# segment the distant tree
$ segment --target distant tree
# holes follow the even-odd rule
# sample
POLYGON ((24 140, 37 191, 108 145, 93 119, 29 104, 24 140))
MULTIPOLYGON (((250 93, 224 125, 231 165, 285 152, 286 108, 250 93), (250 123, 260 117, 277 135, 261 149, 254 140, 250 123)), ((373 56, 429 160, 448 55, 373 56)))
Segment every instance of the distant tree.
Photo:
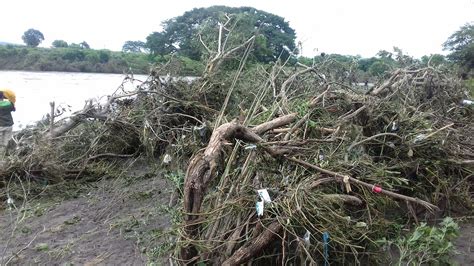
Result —
POLYGON ((377 62, 378 59, 374 57, 370 57, 372 58, 362 58, 358 60, 358 69, 363 70, 361 71, 367 72, 372 65, 373 64, 376 62, 377 62))
POLYGON ((144 42, 140 41, 126 41, 123 46, 122 49, 123 52, 127 52, 136 53, 144 52, 146 49, 146 45, 144 42))
POLYGON ((398 59, 402 59, 403 54, 400 49, 394 47, 395 49, 395 54, 385 50, 380 50, 376 55, 376 59, 371 65, 369 68, 369 73, 372 75, 377 76, 381 76, 391 69, 391 68, 400 67, 402 66, 398 64, 403 61, 397 61, 398 59))
POLYGON ((258 61, 265 62, 271 61, 280 56, 285 60, 290 54, 290 52, 296 50, 295 43, 296 36, 294 31, 282 17, 263 11, 248 7, 241 7, 237 8, 222 6, 214 6, 206 8, 197 8, 186 12, 181 16, 168 20, 163 23, 163 32, 154 32, 147 37, 147 46, 153 54, 162 54, 176 51, 183 55, 196 60, 201 59, 201 56, 207 52, 200 40, 202 39, 205 44, 213 48, 217 46, 216 39, 216 35, 219 24, 231 20, 227 27, 229 29, 223 32, 227 47, 231 47, 236 44, 240 44, 253 35, 257 35, 254 47, 255 52, 254 55, 258 61))
POLYGON ((89 44, 85 41, 82 42, 78 45, 83 49, 90 49, 90 48, 89 44))
POLYGON ((145 45, 152 55, 159 55, 163 56, 177 51, 177 48, 173 46, 173 45, 165 33, 159 32, 152 32, 146 39, 146 43, 145 45))
POLYGON ((403 51, 399 48, 397 47, 393 47, 394 52, 396 61, 398 67, 405 67, 415 63, 415 59, 403 53, 403 51))
POLYGON ((390 72, 390 66, 385 62, 381 60, 379 60, 375 62, 369 67, 368 72, 373 76, 380 76, 378 77, 384 76, 389 70, 390 72))
POLYGON ((448 56, 449 59, 459 64, 465 68, 469 71, 474 69, 474 23, 468 23, 463 26, 457 31, 449 37, 443 45, 444 50, 448 50, 452 52, 448 56))
POLYGON ((83 50, 79 49, 66 49, 66 51, 62 54, 62 58, 69 61, 83 61, 85 58, 85 53, 83 50))
POLYGON ((37 47, 44 39, 44 35, 39 31, 31 28, 24 32, 22 39, 27 46, 33 47, 37 47))
POLYGON ((106 63, 110 60, 111 54, 112 53, 108 50, 102 49, 104 50, 99 50, 98 54, 100 63, 106 63))
POLYGON ((68 47, 68 43, 66 41, 62 40, 56 40, 52 42, 52 47, 57 48, 64 48, 68 47))
POLYGON ((392 53, 385 50, 380 50, 376 55, 382 59, 392 59, 393 54, 392 53))
POLYGON ((427 55, 421 57, 421 61, 423 65, 428 65, 428 61, 429 62, 431 66, 438 66, 446 63, 446 58, 444 55, 438 54, 433 54, 429 56, 425 56, 427 55))

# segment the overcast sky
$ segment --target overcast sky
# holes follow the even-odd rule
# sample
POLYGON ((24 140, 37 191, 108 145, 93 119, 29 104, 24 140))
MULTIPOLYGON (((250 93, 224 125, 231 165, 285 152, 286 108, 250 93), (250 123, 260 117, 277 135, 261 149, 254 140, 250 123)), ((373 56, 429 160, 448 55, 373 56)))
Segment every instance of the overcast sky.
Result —
POLYGON ((146 36, 152 32, 161 30, 160 25, 163 20, 181 15, 186 11, 196 7, 206 7, 214 5, 241 6, 249 6, 284 17, 297 34, 297 40, 303 42, 303 55, 310 56, 324 52, 350 55, 373 56, 381 49, 392 51, 393 46, 397 46, 409 55, 417 57, 434 53, 444 53, 441 45, 450 35, 466 23, 474 21, 474 0, 292 0, 239 0, 178 0, 170 1, 148 0, 9 0, 1 2, 0 27, 0 41, 16 43, 22 43, 21 36, 29 28, 37 29, 44 34, 45 40, 40 46, 49 47, 54 40, 59 39, 77 43, 85 41, 93 48, 100 49, 120 50, 126 40, 145 40, 146 36))

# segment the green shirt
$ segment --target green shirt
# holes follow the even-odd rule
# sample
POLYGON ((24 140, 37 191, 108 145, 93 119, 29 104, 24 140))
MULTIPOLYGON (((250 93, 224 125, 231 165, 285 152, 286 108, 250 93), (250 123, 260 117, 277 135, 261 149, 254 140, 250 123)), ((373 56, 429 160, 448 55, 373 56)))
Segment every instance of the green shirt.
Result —
POLYGON ((6 127, 11 126, 14 124, 13 119, 11 113, 13 111, 15 111, 15 106, 10 101, 6 100, 1 100, 0 103, 0 127, 6 127))

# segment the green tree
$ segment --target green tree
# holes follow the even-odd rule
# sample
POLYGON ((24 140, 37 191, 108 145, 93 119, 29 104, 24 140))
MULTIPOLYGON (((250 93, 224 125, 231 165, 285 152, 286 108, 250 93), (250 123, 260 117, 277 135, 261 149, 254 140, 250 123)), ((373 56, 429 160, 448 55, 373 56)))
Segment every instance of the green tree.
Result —
POLYGON ((125 52, 138 53, 142 52, 146 50, 146 45, 144 42, 140 41, 126 41, 122 47, 122 51, 125 52))
POLYGON ((295 50, 295 41, 296 37, 295 32, 283 18, 276 15, 249 7, 241 7, 237 8, 222 6, 214 6, 207 8, 197 8, 186 12, 182 15, 163 22, 163 32, 154 32, 148 36, 146 45, 150 50, 152 54, 164 54, 176 51, 181 54, 195 60, 201 59, 202 55, 207 52, 201 43, 200 39, 211 48, 217 46, 216 36, 219 23, 224 23, 230 19, 230 23, 226 24, 226 30, 223 37, 226 41, 227 47, 232 47, 233 43, 241 43, 253 35, 260 36, 256 40, 254 48, 256 60, 263 62, 269 62, 280 56, 286 59, 289 55, 288 50, 292 51, 295 50))
POLYGON ((24 32, 22 39, 27 46, 33 47, 37 47, 44 39, 44 35, 39 31, 31 28, 24 32))
POLYGON ((474 69, 474 23, 468 23, 463 26, 457 31, 451 35, 443 45, 444 50, 448 50, 452 52, 448 56, 449 59, 459 64, 463 67, 467 69, 468 71, 474 69))
POLYGON ((358 60, 358 69, 363 70, 361 71, 367 72, 372 65, 376 62, 377 62, 378 59, 374 57, 370 57, 372 58, 362 58, 358 60))
POLYGON ((378 60, 371 65, 368 70, 371 75, 374 76, 381 76, 385 75, 389 70, 390 72, 390 66, 385 62, 381 60, 378 60))
POLYGON ((170 53, 175 52, 177 49, 171 43, 167 38, 165 34, 161 32, 152 32, 146 39, 146 48, 149 49, 150 53, 153 55, 159 55, 163 56, 170 53))
POLYGON ((440 54, 433 54, 429 56, 425 56, 427 55, 421 57, 421 61, 423 65, 428 65, 428 63, 432 66, 438 66, 446 63, 446 57, 440 54))
POLYGON ((91 50, 87 52, 85 59, 93 64, 96 64, 100 62, 100 58, 98 52, 95 50, 91 50))
POLYGON ((78 45, 83 49, 90 49, 90 48, 89 44, 85 41, 82 42, 78 45))
POLYGON ((62 40, 56 40, 52 42, 52 47, 57 48, 64 48, 68 47, 68 43, 66 41, 62 40))
POLYGON ((99 50, 98 54, 100 62, 102 63, 106 63, 110 60, 111 54, 112 53, 108 50, 99 50))
POLYGON ((384 60, 392 60, 393 55, 392 53, 385 50, 381 50, 375 55, 377 56, 384 60))
POLYGON ((71 49, 66 49, 66 50, 62 56, 63 59, 70 61, 83 61, 85 58, 85 53, 81 49, 73 48, 69 48, 71 49))
POLYGON ((407 55, 405 55, 401 49, 397 47, 393 47, 396 63, 398 67, 406 67, 416 62, 415 59, 407 55))

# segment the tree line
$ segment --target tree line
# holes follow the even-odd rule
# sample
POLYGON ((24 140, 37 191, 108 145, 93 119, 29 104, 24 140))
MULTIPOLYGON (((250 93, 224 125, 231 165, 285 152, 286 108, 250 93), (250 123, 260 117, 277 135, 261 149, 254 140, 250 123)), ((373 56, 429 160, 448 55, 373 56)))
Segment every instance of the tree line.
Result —
MULTIPOLYGON (((361 58, 360 56, 332 55, 321 54, 312 58, 297 56, 299 52, 296 43, 296 33, 282 17, 250 7, 241 7, 214 6, 206 8, 196 8, 186 12, 180 16, 166 20, 162 24, 162 30, 150 33, 145 41, 131 40, 124 43, 121 53, 112 52, 107 50, 92 50, 88 43, 84 41, 78 44, 70 44, 63 40, 54 40, 51 46, 61 52, 51 52, 44 61, 51 59, 49 63, 63 65, 68 63, 79 65, 79 70, 94 71, 94 64, 107 64, 111 58, 119 68, 135 69, 139 72, 147 72, 150 65, 166 61, 173 55, 186 64, 188 73, 199 74, 203 63, 213 55, 213 51, 218 51, 220 43, 217 39, 225 40, 223 44, 231 47, 244 42, 253 35, 252 51, 249 58, 250 63, 262 63, 266 64, 278 60, 290 60, 290 65, 299 62, 308 64, 328 56, 339 62, 357 62, 357 68, 368 76, 381 76, 401 64, 417 63, 437 65, 454 63, 458 65, 463 73, 470 76, 474 67, 474 23, 468 23, 451 35, 443 45, 444 49, 452 52, 446 57, 438 54, 415 59, 405 55, 400 49, 395 47, 393 52, 382 50, 373 57, 369 58, 361 58), (218 38, 216 29, 220 26, 221 30, 218 38), (197 68, 193 70, 188 68, 197 68)), ((36 47, 44 40, 44 36, 39 30, 29 29, 23 34, 22 39, 27 46, 32 48, 36 47)), ((43 65, 38 70, 48 70, 55 67, 43 65)), ((4 49, 0 54, 4 56, 9 53, 4 49)), ((0 69, 4 67, 0 61, 0 69)))
POLYGON ((104 49, 98 50, 72 47, 56 48, 35 48, 22 46, 8 45, 0 45, 0 70, 50 71, 67 72, 113 73, 149 74, 152 67, 157 64, 163 64, 171 60, 177 67, 177 72, 172 74, 192 75, 199 75, 204 67, 202 63, 194 61, 184 57, 168 55, 157 61, 153 60, 153 62, 147 54, 136 54, 112 51, 104 49))
MULTIPOLYGON (((126 41, 121 51, 133 53, 148 53, 153 56, 162 56, 167 54, 174 53, 196 60, 207 60, 210 55, 209 50, 215 50, 217 44, 216 29, 219 24, 226 22, 226 31, 224 32, 227 45, 241 43, 251 36, 256 36, 251 60, 261 63, 268 63, 278 59, 285 60, 291 55, 299 54, 295 45, 296 39, 296 33, 282 17, 249 7, 241 7, 237 8, 222 6, 213 6, 208 8, 196 8, 186 12, 180 16, 162 22, 162 31, 153 32, 146 37, 146 41, 126 41)), ((444 49, 452 52, 446 57, 439 54, 424 56, 418 60, 403 54, 401 49, 394 47, 393 52, 382 50, 375 56, 370 58, 363 58, 355 56, 331 55, 335 59, 344 62, 357 60, 359 69, 373 76, 380 76, 400 64, 416 63, 437 65, 454 63, 458 65, 462 73, 472 73, 474 66, 474 23, 467 23, 449 37, 443 45, 444 49)), ((326 55, 323 53, 313 58, 298 57, 298 60, 308 62, 322 58, 326 55)))

